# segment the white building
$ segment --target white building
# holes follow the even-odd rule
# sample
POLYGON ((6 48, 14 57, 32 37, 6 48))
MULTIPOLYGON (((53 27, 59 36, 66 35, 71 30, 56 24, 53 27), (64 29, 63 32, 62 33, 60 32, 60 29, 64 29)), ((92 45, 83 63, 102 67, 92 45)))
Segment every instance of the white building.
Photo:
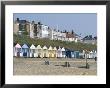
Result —
POLYGON ((34 24, 32 23, 30 23, 30 38, 35 38, 34 35, 34 24))
POLYGON ((37 37, 40 38, 48 38, 49 33, 48 28, 48 26, 47 25, 39 24, 38 24, 37 28, 38 26, 37 31, 38 31, 37 34, 38 32, 37 37))

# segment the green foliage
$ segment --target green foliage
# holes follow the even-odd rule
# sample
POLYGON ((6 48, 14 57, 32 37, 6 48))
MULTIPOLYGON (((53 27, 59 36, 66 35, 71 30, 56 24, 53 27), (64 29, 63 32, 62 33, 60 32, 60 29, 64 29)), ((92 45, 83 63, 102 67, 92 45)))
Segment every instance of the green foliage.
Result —
POLYGON ((28 38, 30 37, 26 35, 18 36, 20 35, 15 35, 14 33, 14 43, 18 43, 22 45, 23 44, 25 43, 29 45, 34 44, 35 46, 39 45, 44 46, 45 45, 49 47, 50 45, 53 46, 59 46, 67 48, 73 50, 77 50, 81 51, 85 49, 88 50, 96 50, 97 49, 97 45, 87 44, 82 43, 78 42, 79 43, 72 42, 68 42, 59 40, 55 40, 43 39, 36 39, 38 38, 34 39, 28 38))

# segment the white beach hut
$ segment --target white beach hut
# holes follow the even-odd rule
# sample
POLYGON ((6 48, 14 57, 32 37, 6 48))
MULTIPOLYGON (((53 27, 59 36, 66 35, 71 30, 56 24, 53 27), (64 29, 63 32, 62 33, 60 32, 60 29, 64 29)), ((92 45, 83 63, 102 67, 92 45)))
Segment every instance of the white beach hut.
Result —
POLYGON ((89 56, 89 58, 93 58, 93 53, 94 52, 90 51, 89 56))
POLYGON ((60 57, 58 58, 62 57, 62 48, 61 50, 60 45, 57 51, 57 57, 60 57))
POLYGON ((36 54, 38 58, 42 58, 42 49, 40 45, 39 44, 36 48, 36 54))
POLYGON ((61 49, 62 53, 62 57, 65 58, 66 56, 65 48, 64 47, 61 49))
POLYGON ((32 44, 30 48, 30 57, 35 57, 35 53, 36 55, 35 51, 36 47, 32 44))
POLYGON ((22 46, 21 48, 20 44, 17 43, 14 48, 14 56, 18 57, 22 57, 22 53, 21 52, 22 46))
POLYGON ((48 50, 47 46, 44 46, 42 49, 42 51, 43 55, 41 55, 45 58, 49 57, 48 56, 48 50))

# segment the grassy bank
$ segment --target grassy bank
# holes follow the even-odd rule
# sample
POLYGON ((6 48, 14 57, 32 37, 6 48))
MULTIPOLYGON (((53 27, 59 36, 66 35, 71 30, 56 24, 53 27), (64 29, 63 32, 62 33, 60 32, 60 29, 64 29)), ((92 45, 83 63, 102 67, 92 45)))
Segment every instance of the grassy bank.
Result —
POLYGON ((44 46, 44 45, 48 46, 52 45, 50 46, 59 46, 74 50, 79 50, 80 51, 85 49, 90 50, 94 50, 95 49, 96 50, 97 49, 97 45, 87 44, 82 43, 78 42, 79 43, 72 42, 68 42, 57 40, 42 39, 32 39, 27 36, 23 35, 23 36, 14 35, 14 43, 24 44, 25 43, 29 45, 34 44, 35 46, 39 45, 44 46))

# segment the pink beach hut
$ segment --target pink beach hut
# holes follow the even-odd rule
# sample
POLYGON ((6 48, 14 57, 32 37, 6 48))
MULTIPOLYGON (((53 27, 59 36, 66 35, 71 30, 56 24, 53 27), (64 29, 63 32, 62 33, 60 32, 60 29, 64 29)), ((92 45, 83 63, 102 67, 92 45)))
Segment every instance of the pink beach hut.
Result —
POLYGON ((22 53, 21 52, 22 46, 21 48, 20 44, 17 43, 14 48, 14 56, 17 57, 22 57, 22 53))

